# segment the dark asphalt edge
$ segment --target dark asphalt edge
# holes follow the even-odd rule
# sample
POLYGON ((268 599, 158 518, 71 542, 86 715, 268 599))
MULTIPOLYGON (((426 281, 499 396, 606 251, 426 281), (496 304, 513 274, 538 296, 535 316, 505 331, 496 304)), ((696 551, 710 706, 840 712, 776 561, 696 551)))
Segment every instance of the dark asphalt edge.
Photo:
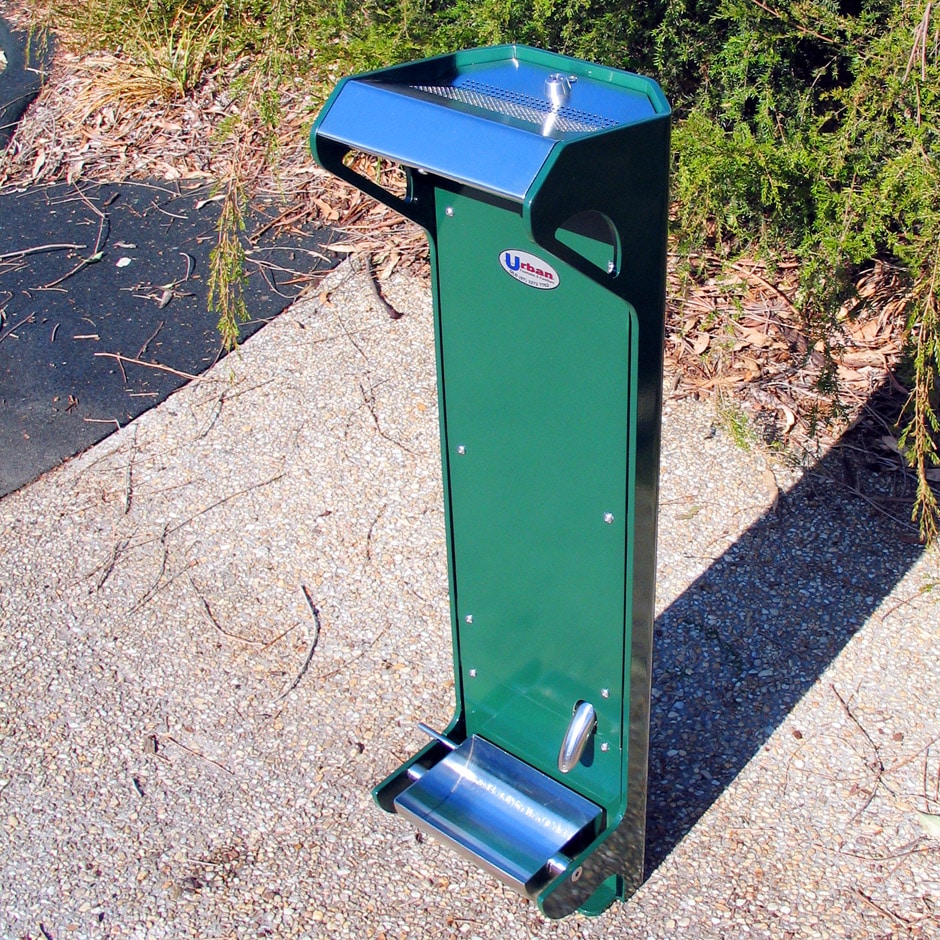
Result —
MULTIPOLYGON (((175 378, 164 372, 151 373, 146 367, 143 374, 149 376, 148 380, 134 379, 137 383, 154 393, 153 400, 137 399, 131 413, 124 413, 125 405, 114 403, 120 422, 114 420, 114 426, 82 414, 88 406, 82 385, 72 384, 64 376, 62 387, 51 402, 68 402, 69 407, 55 406, 47 413, 39 406, 44 399, 42 385, 19 385, 20 395, 3 394, 10 390, 0 367, 0 498, 28 484, 49 470, 74 457, 161 402, 188 382, 182 378, 175 378), (20 422, 18 399, 21 395, 28 411, 34 412, 23 426, 29 444, 18 446, 13 434, 14 422, 20 422)), ((102 245, 113 242, 115 237, 129 239, 136 244, 121 241, 115 242, 111 250, 112 259, 104 258, 97 264, 75 265, 75 259, 64 262, 63 269, 75 268, 69 274, 69 297, 81 297, 88 289, 81 284, 89 278, 102 289, 91 295, 95 300, 103 298, 116 320, 132 310, 134 301, 128 310, 123 309, 116 297, 108 299, 111 288, 118 295, 124 296, 127 287, 121 289, 116 272, 122 270, 113 263, 122 252, 134 256, 135 262, 143 263, 146 256, 162 256, 164 247, 175 245, 176 239, 172 235, 165 244, 160 238, 153 240, 154 231, 138 230, 132 237, 127 230, 138 210, 126 202, 128 186, 131 191, 150 189, 146 184, 133 182, 92 184, 95 192, 87 194, 91 201, 99 205, 98 189, 120 191, 122 195, 119 201, 106 194, 99 210, 102 214, 99 241, 102 245), (116 224, 118 235, 113 228, 116 224)), ((271 251, 291 250, 299 252, 310 252, 317 257, 298 264, 296 269, 280 268, 281 274, 265 274, 262 266, 246 280, 243 288, 249 309, 255 314, 250 320, 239 324, 241 333, 239 344, 276 317, 299 298, 290 288, 285 294, 283 277, 303 273, 313 283, 341 260, 332 256, 329 246, 336 236, 335 230, 327 226, 277 238, 269 234, 255 246, 255 253, 263 258, 271 251)), ((173 364, 191 374, 201 375, 225 355, 215 324, 217 316, 207 308, 206 260, 194 246, 190 246, 191 262, 199 266, 203 272, 193 280, 193 292, 187 291, 171 302, 168 317, 168 325, 175 315, 184 318, 172 327, 173 342, 184 343, 196 357, 190 360, 176 358, 173 364)), ((29 270, 38 284, 53 281, 62 273, 54 267, 42 275, 38 271, 59 260, 57 254, 51 252, 29 255, 29 270)), ((130 355, 151 332, 152 323, 139 337, 134 333, 135 327, 128 319, 130 341, 113 346, 118 352, 130 355)), ((36 311, 36 318, 43 322, 46 315, 53 320, 69 315, 56 309, 50 298, 60 298, 56 292, 47 296, 36 311)), ((198 186, 175 194, 156 185, 153 191, 169 194, 173 205, 178 199, 188 204, 199 203, 198 194, 204 190, 198 186)), ((198 221, 192 232, 178 234, 178 227, 199 210, 190 205, 181 217, 170 214, 177 236, 187 241, 193 237, 200 238, 198 221)), ((143 279, 151 285, 173 280, 172 259, 164 272, 156 269, 142 272, 143 279)), ((0 207, 0 216, 12 224, 18 221, 29 227, 41 224, 35 213, 11 214, 0 207)), ((270 228, 271 217, 266 214, 263 204, 257 203, 248 208, 248 216, 263 228, 270 228)), ((59 183, 46 187, 31 187, 16 193, 0 194, 0 201, 20 198, 35 190, 46 192, 59 190, 64 184, 59 183)), ((15 322, 21 319, 18 312, 0 309, 0 339, 6 339, 3 321, 11 318, 15 322)), ((16 290, 15 295, 6 290, 7 297, 18 302, 25 297, 30 304, 34 295, 32 290, 16 290)), ((48 202, 50 207, 63 214, 68 201, 78 206, 82 200, 55 200, 48 202)), ((204 221, 208 231, 214 231, 215 223, 211 205, 202 209, 209 214, 204 221)), ((5 358, 22 358, 22 354, 4 344, 2 352, 5 358)), ((36 235, 39 241, 56 241, 50 233, 36 235)), ((141 215, 141 225, 153 209, 159 211, 156 203, 141 215)), ((163 320, 164 314, 153 312, 148 304, 140 308, 163 320)), ((64 358, 71 363, 78 353, 74 347, 64 358)), ((61 217, 61 224, 75 225, 75 221, 61 217)), ((0 264, 0 275, 8 273, 15 277, 17 271, 5 272, 0 264)), ((3 292, 0 290, 0 308, 5 308, 3 292)), ((116 393, 122 403, 127 402, 124 394, 116 393)), ((77 238, 62 236, 64 240, 81 241, 77 238)), ((30 360, 36 355, 33 350, 25 359, 30 360)), ((0 235, 10 236, 10 232, 0 230, 0 235)), ((43 212, 42 224, 49 224, 43 212)), ((59 339, 68 339, 67 331, 59 339)), ((87 212, 97 214, 92 206, 87 212)), ((117 368, 123 373, 124 369, 120 364, 117 368)), ((162 321, 156 331, 164 327, 162 321)), ((155 261, 158 267, 164 262, 155 261)), ((75 380, 83 377, 72 375, 75 380)), ((171 251, 168 257, 176 257, 171 251)), ((113 322, 112 327, 121 329, 113 322)))
POLYGON ((0 49, 6 57, 6 67, 0 73, 0 149, 5 149, 9 144, 19 120, 41 91, 52 65, 54 46, 51 34, 12 30, 4 20, 0 17, 0 49))

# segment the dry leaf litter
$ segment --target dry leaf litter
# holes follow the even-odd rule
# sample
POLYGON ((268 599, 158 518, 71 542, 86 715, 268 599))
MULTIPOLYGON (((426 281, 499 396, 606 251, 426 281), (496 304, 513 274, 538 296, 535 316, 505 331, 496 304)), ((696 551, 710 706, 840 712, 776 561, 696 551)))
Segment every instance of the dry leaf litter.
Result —
MULTIPOLYGON (((133 75, 133 64, 111 52, 78 53, 60 49, 48 85, 28 113, 7 153, 0 160, 0 188, 65 179, 71 181, 151 177, 186 185, 230 180, 235 162, 249 196, 277 200, 282 208, 275 224, 286 229, 330 225, 344 234, 335 251, 368 256, 381 284, 398 268, 427 275, 427 249, 424 235, 415 226, 312 165, 306 137, 319 105, 308 78, 282 90, 275 165, 267 162, 268 141, 250 114, 241 114, 242 100, 231 91, 243 65, 212 70, 188 97, 147 95, 147 84, 137 93, 109 77, 133 75), (235 133, 222 133, 223 123, 242 118, 235 133)), ((901 351, 904 297, 899 275, 881 263, 859 276, 856 298, 841 311, 828 339, 834 353, 839 403, 816 387, 826 365, 824 344, 809 334, 796 304, 799 272, 785 261, 773 269, 758 261, 725 264, 718 256, 670 256, 666 360, 672 368, 675 394, 713 398, 722 407, 741 409, 753 438, 789 450, 795 460, 812 460, 854 422, 863 425, 865 446, 885 469, 906 476, 906 463, 897 450, 897 418, 907 394, 894 375, 901 351)), ((12 4, 9 15, 25 23, 29 16, 12 4)), ((399 180, 386 169, 386 182, 394 186, 399 180)), ((363 173, 377 173, 376 166, 362 165, 363 173)))

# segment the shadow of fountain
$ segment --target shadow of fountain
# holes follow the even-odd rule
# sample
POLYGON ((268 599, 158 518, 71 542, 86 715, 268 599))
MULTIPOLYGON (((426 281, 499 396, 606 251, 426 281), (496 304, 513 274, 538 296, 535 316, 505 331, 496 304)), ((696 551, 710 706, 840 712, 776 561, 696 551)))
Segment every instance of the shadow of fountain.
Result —
MULTIPOLYGON (((873 423, 864 417, 786 493, 657 618, 654 649, 646 867, 648 873, 658 866, 743 768, 923 553, 914 530, 902 524, 910 515, 914 491, 907 474, 886 471, 886 462, 872 454, 873 423), (874 503, 893 506, 893 518, 875 509, 874 503)), ((890 384, 877 391, 868 404, 866 414, 897 412, 895 395, 890 384)))

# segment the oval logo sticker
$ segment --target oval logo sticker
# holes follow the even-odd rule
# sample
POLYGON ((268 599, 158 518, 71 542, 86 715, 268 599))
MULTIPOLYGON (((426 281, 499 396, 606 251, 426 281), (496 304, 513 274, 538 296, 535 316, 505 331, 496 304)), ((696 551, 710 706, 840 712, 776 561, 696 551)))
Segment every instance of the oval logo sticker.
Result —
POLYGON ((549 290, 558 287, 559 283, 558 275, 551 265, 528 252, 515 249, 508 249, 501 252, 499 258, 501 266, 509 275, 527 286, 543 290, 549 290))

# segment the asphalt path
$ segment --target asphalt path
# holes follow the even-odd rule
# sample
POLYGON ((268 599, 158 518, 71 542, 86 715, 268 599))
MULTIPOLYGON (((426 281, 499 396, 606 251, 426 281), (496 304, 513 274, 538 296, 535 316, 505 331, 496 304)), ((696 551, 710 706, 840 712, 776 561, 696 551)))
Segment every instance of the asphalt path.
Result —
POLYGON ((52 60, 53 47, 51 41, 37 41, 36 37, 31 41, 27 32, 14 30, 0 17, 0 148, 6 147, 21 116, 39 93, 45 78, 45 74, 52 60))
MULTIPOLYGON (((0 496, 13 491, 132 420, 217 361, 223 352, 215 315, 208 306, 209 262, 221 205, 206 188, 187 191, 154 181, 96 185, 55 185, 0 195, 0 496)), ((272 235, 270 231, 249 248, 243 294, 252 319, 242 326, 245 339, 295 300, 313 273, 333 264, 325 245, 332 233, 313 231, 303 236, 272 235)), ((274 208, 256 204, 249 211, 247 232, 261 230, 274 208)))
MULTIPOLYGON (((103 184, 61 184, 0 193, 0 497, 18 488, 132 420, 217 361, 223 352, 215 315, 209 308, 209 262, 221 206, 207 187, 186 189, 158 180, 103 184)), ((245 339, 295 300, 313 273, 332 267, 336 259, 325 248, 333 234, 327 230, 287 236, 269 230, 248 247, 243 295, 252 319, 241 327, 245 339)), ((21 117, 40 91, 52 61, 53 44, 14 30, 0 18, 0 149, 7 147, 21 117)), ((246 234, 265 230, 277 210, 271 204, 255 203, 246 208, 246 234)))

